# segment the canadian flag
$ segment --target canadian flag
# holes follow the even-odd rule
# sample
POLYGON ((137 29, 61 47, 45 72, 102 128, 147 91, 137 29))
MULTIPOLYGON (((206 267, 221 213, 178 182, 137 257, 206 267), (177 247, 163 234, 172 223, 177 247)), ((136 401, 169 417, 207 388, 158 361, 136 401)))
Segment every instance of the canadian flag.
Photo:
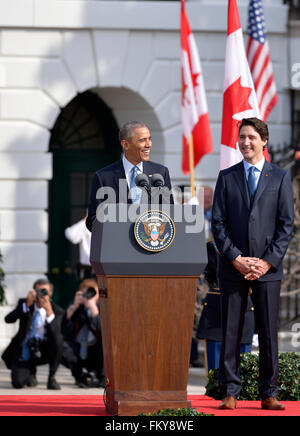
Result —
MULTIPOLYGON (((262 119, 260 112, 251 74, 248 63, 245 50, 242 30, 236 0, 229 0, 228 5, 228 26, 226 46, 225 69, 223 104, 221 146, 220 159, 221 169, 227 168, 237 163, 243 159, 238 147, 238 121, 244 118, 255 117, 262 119)), ((267 149, 265 149, 265 158, 269 160, 267 149)))
POLYGON ((203 78, 200 61, 194 37, 191 31, 185 10, 185 2, 182 0, 181 5, 181 47, 182 91, 182 116, 183 138, 182 169, 184 174, 191 172, 189 156, 189 143, 192 136, 193 142, 193 157, 194 167, 198 164, 203 155, 213 151, 213 147, 209 120, 208 111, 203 78))

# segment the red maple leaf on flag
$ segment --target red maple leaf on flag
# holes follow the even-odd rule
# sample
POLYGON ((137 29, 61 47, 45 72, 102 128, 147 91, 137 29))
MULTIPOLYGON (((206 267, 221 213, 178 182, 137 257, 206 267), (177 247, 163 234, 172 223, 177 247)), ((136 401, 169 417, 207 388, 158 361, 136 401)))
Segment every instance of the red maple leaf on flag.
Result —
POLYGON ((197 86, 198 86, 198 78, 200 75, 200 73, 192 73, 192 80, 194 92, 195 98, 196 103, 198 103, 197 94, 195 91, 197 86))
POLYGON ((243 112, 249 109, 253 109, 249 102, 249 98, 252 91, 251 87, 243 87, 241 84, 241 76, 228 87, 224 93, 223 102, 222 132, 222 144, 236 149, 236 144, 238 140, 238 132, 237 125, 238 121, 232 117, 238 113, 243 112))
POLYGON ((182 86, 182 94, 181 105, 184 106, 185 104, 185 100, 188 104, 190 103, 186 95, 187 85, 185 82, 184 74, 184 70, 182 66, 181 68, 181 72, 182 86))
POLYGON ((198 73, 192 73, 192 78, 193 86, 194 90, 198 85, 198 81, 197 80, 200 75, 199 71, 198 73))

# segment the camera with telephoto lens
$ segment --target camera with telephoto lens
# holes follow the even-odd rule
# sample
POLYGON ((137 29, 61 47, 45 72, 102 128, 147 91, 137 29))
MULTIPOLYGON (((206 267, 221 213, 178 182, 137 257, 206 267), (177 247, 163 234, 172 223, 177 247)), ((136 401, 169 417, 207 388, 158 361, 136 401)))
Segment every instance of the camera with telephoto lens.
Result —
POLYGON ((90 288, 87 288, 85 292, 82 295, 82 297, 88 299, 92 299, 96 294, 96 290, 92 287, 88 287, 90 288))
POLYGON ((48 295, 48 290, 45 288, 43 288, 36 291, 36 292, 38 296, 43 297, 48 295))
POLYGON ((40 359, 42 354, 40 349, 41 343, 42 342, 41 339, 32 337, 28 341, 28 346, 30 351, 31 357, 31 358, 40 359))

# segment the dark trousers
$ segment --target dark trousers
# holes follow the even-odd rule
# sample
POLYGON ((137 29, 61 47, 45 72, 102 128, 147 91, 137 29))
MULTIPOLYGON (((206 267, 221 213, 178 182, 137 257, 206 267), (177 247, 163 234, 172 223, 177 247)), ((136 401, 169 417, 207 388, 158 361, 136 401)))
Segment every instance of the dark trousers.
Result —
POLYGON ((54 376, 58 368, 61 358, 63 341, 58 339, 54 342, 50 341, 46 341, 42 343, 40 348, 41 352, 41 359, 31 359, 28 361, 21 361, 17 360, 12 364, 11 373, 11 379, 13 387, 17 389, 20 389, 27 385, 29 381, 31 376, 36 374, 36 367, 45 364, 49 364, 49 377, 54 376))
POLYGON ((198 341, 193 338, 192 339, 191 349, 190 358, 190 363, 197 360, 198 358, 198 341))
POLYGON ((228 396, 238 397, 241 387, 241 382, 239 371, 240 345, 249 289, 251 287, 257 333, 259 337, 259 377, 258 381, 260 394, 262 399, 277 396, 278 362, 278 323, 280 292, 280 281, 264 282, 243 280, 243 281, 220 281, 221 295, 222 325, 222 343, 220 361, 219 381, 222 394, 223 397, 228 396))
MULTIPOLYGON (((207 362, 207 371, 213 370, 219 367, 220 358, 221 346, 221 341, 205 340, 205 347, 207 362)), ((252 345, 251 343, 247 344, 241 344, 240 347, 240 354, 247 353, 245 352, 251 353, 252 345)))
POLYGON ((95 372, 98 379, 102 378, 104 375, 103 354, 102 345, 102 341, 98 341, 93 345, 88 347, 87 359, 83 360, 80 357, 80 346, 78 342, 74 341, 65 341, 63 347, 63 352, 61 362, 62 364, 71 370, 73 376, 77 382, 81 381, 84 373, 84 369, 95 372))

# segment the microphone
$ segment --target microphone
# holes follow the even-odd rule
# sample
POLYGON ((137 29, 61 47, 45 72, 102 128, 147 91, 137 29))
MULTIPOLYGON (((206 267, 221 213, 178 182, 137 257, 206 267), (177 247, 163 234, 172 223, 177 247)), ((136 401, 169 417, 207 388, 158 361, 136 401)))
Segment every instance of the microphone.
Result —
POLYGON ((151 196, 151 200, 153 204, 158 205, 166 204, 170 204, 170 192, 167 186, 165 186, 165 181, 162 175, 158 173, 156 173, 152 175, 152 182, 153 188, 150 190, 152 191, 151 196))
POLYGON ((143 188, 146 188, 144 189, 149 190, 150 186, 150 183, 147 175, 143 173, 142 173, 138 175, 137 176, 135 179, 136 186, 143 188))
POLYGON ((152 183, 154 187, 156 187, 160 188, 164 186, 165 184, 165 183, 164 179, 162 175, 158 173, 154 173, 152 177, 152 183))

